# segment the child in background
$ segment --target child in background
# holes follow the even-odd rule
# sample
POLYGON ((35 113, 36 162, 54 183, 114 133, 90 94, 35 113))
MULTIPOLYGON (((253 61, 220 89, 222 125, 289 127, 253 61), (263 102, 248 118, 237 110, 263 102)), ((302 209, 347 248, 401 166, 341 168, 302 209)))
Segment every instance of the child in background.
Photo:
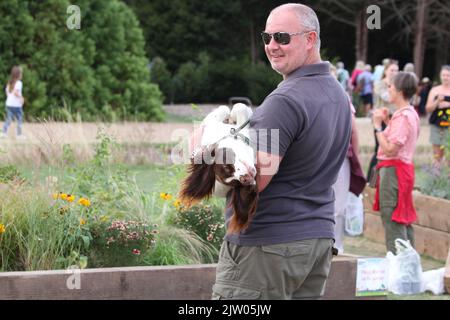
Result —
POLYGON ((19 66, 12 66, 10 78, 6 86, 5 91, 7 97, 6 102, 6 119, 3 127, 3 131, 0 136, 1 138, 5 138, 7 135, 7 131, 14 117, 18 121, 17 130, 17 139, 24 139, 22 132, 23 110, 24 99, 22 93, 23 84, 21 80, 22 80, 22 68, 19 66))

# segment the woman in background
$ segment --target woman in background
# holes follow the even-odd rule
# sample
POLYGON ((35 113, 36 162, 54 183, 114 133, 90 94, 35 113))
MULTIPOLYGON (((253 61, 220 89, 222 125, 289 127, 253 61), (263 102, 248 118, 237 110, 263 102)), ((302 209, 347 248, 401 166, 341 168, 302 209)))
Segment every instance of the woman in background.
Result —
POLYGON ((414 247, 414 231, 411 224, 416 220, 416 212, 414 207, 412 193, 414 185, 414 167, 413 160, 420 128, 420 123, 418 115, 409 101, 416 91, 418 84, 417 78, 413 73, 405 72, 399 72, 393 79, 389 89, 389 101, 397 108, 389 121, 388 109, 377 109, 373 116, 373 123, 375 132, 379 145, 377 156, 379 162, 376 167, 378 175, 376 186, 375 204, 372 209, 381 211, 381 217, 385 230, 386 250, 395 253, 395 239, 409 240, 414 247), (382 121, 387 124, 386 130, 382 131, 382 121))

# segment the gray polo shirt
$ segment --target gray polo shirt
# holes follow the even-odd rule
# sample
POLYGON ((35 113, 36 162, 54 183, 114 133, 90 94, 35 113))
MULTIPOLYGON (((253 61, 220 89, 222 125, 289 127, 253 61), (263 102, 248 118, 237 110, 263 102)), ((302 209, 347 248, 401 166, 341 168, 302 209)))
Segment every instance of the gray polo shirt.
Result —
MULTIPOLYGON (((268 185, 259 195, 257 211, 248 228, 239 234, 227 235, 225 239, 233 243, 243 245, 263 245, 281 243, 314 238, 334 238, 334 194, 332 188, 347 152, 351 134, 351 114, 348 97, 336 79, 330 74, 328 61, 316 64, 304 66, 291 73, 264 101, 251 117, 250 126, 257 131, 259 139, 253 134, 251 142, 256 142, 258 150, 282 156, 279 169, 268 185), (279 143, 277 146, 276 135, 270 129, 278 129, 279 143), (264 132, 269 132, 268 142, 261 138, 265 136, 264 132)), ((226 223, 231 217, 231 209, 226 209, 226 223)))

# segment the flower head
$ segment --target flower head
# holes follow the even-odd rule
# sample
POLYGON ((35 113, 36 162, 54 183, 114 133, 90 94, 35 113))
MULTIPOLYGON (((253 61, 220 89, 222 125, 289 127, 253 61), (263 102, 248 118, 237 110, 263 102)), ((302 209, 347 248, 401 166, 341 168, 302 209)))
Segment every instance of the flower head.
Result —
POLYGON ((66 200, 68 196, 68 194, 64 193, 60 193, 59 197, 63 200, 66 200))
POLYGON ((6 230, 6 229, 5 225, 0 223, 0 234, 4 233, 6 230))
POLYGON ((178 199, 174 201, 173 204, 177 210, 178 209, 179 209, 181 205, 181 200, 178 199))
POLYGON ((82 197, 82 199, 81 197, 78 201, 78 203, 81 205, 87 207, 89 207, 91 204, 90 200, 82 197))
POLYGON ((85 221, 82 217, 79 221, 80 223, 80 225, 85 225, 86 223, 86 219, 85 221))
POLYGON ((160 193, 160 198, 164 200, 171 200, 172 196, 170 194, 166 193, 160 193))
POLYGON ((134 249, 133 248, 132 253, 136 255, 140 255, 141 251, 138 249, 134 249))
POLYGON ((67 197, 66 201, 67 200, 69 202, 73 202, 75 200, 75 196, 73 195, 68 194, 67 197))

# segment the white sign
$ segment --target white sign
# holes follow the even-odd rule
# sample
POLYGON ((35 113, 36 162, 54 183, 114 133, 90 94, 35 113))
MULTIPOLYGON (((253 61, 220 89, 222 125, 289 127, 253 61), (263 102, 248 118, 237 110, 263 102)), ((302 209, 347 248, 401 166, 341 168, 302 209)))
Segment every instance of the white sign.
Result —
POLYGON ((356 292, 356 296, 378 296, 387 295, 387 262, 386 258, 365 258, 363 259, 358 259, 357 264, 356 292))

